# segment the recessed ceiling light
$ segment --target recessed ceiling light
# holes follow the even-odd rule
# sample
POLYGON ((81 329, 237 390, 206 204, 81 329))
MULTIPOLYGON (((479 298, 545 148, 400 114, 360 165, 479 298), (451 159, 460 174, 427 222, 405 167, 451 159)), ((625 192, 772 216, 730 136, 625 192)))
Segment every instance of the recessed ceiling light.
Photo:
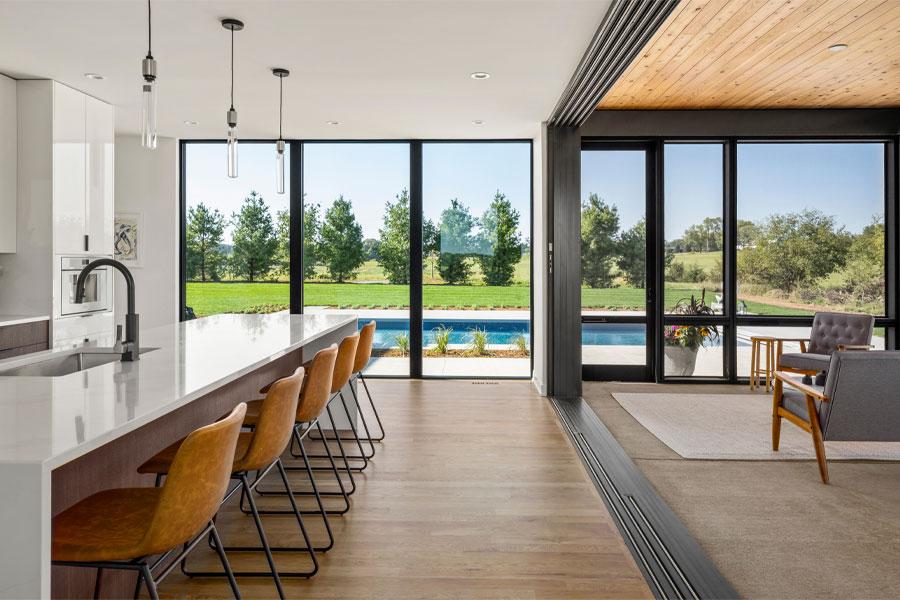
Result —
POLYGON ((486 72, 482 72, 478 71, 479 72, 472 72, 469 76, 473 79, 479 80, 483 80, 487 79, 491 77, 490 73, 486 72))
POLYGON ((195 126, 199 124, 199 122, 194 120, 185 120, 184 123, 185 125, 190 126, 195 126))
POLYGON ((472 123, 473 125, 480 126, 485 124, 485 122, 484 120, 476 119, 478 120, 473 120, 472 123))
POLYGON ((335 120, 330 120, 326 121, 326 124, 333 126, 341 125, 340 124, 340 122, 335 120))
POLYGON ((837 43, 839 44, 835 44, 828 47, 828 51, 833 53, 840 52, 847 49, 849 45, 841 43, 837 43))
POLYGON ((95 80, 103 80, 106 78, 102 75, 97 73, 89 73, 84 73, 84 77, 88 79, 95 80))

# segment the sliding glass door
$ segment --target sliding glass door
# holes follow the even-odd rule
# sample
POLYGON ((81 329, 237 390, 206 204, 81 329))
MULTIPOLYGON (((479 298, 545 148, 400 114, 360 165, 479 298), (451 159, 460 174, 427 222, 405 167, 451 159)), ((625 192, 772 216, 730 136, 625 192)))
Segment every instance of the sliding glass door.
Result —
POLYGON ((409 370, 410 262, 409 143, 333 143, 304 143, 303 148, 303 313, 330 312, 357 314, 360 325, 375 320, 377 324, 373 355, 366 372, 370 375, 408 376, 409 370))
POLYGON ((181 275, 183 320, 221 313, 263 313, 285 311, 312 313, 344 312, 358 315, 360 324, 377 321, 373 358, 366 369, 370 376, 525 378, 531 377, 531 265, 532 145, 529 140, 429 141, 289 141, 287 150, 290 173, 284 195, 274 193, 274 142, 243 140, 241 176, 230 180, 222 167, 225 147, 221 140, 181 141, 182 264, 181 275))
MULTIPOLYGON (((736 381, 749 375, 751 337, 808 338, 815 313, 823 311, 865 313, 875 317, 874 349, 895 348, 898 306, 897 216, 895 195, 896 149, 892 140, 655 139, 632 142, 583 141, 581 201, 583 368, 584 379, 683 381, 736 381)), ((799 351, 799 343, 785 341, 784 351, 799 351)))
POLYGON ((581 228, 582 370, 585 379, 646 380, 651 379, 654 334, 652 305, 653 291, 653 229, 648 230, 648 223, 653 223, 652 171, 654 154, 651 146, 639 144, 599 144, 586 146, 582 153, 581 228))

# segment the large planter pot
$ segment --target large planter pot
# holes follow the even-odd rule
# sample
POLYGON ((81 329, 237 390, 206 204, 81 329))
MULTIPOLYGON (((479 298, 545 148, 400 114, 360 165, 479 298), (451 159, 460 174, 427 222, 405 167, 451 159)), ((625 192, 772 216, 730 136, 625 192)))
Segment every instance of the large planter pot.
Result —
POLYGON ((665 376, 691 376, 694 372, 699 348, 691 348, 680 346, 665 346, 665 376))

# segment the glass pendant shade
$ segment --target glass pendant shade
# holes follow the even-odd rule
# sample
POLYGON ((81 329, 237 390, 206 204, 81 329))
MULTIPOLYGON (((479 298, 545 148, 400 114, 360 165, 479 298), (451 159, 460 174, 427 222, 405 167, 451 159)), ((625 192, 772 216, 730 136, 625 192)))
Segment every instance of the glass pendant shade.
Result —
POLYGON ((228 166, 227 171, 230 178, 238 178, 238 143, 236 127, 229 127, 227 135, 227 158, 228 166))
POLYGON ((285 194, 285 144, 284 140, 279 139, 276 144, 276 194, 285 194))
POLYGON ((157 149, 157 88, 158 86, 155 80, 149 81, 145 80, 142 85, 141 120, 141 138, 143 147, 149 149, 157 149))

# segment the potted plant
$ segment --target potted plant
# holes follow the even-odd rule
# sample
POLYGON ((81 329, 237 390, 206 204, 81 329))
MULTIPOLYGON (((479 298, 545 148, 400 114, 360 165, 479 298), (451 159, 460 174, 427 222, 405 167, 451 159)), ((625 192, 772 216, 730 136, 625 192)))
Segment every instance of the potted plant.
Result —
MULTIPOLYGON (((666 325, 664 329, 665 374, 672 376, 689 376, 694 373, 698 351, 703 345, 716 341, 719 336, 718 328, 713 325, 666 325)), ((705 288, 699 300, 693 295, 688 299, 680 299, 673 308, 672 314, 691 316, 710 316, 714 314, 711 308, 705 304, 705 288)))

